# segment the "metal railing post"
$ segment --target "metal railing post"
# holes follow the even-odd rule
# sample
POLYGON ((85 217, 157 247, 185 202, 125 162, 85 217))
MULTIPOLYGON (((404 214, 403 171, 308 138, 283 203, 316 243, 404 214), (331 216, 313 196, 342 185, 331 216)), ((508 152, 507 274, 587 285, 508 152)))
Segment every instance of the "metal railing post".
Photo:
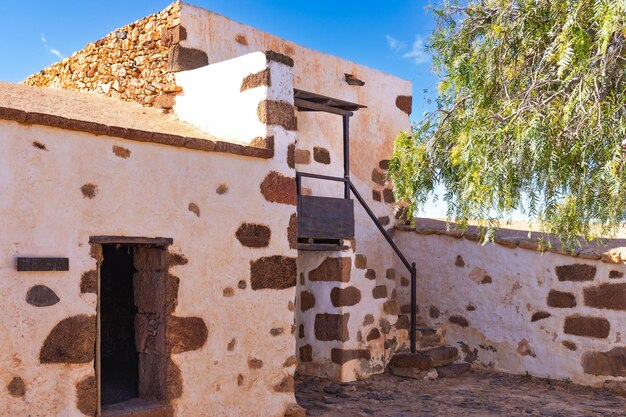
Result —
POLYGON ((411 300, 410 335, 410 347, 411 353, 416 353, 416 317, 417 313, 416 292, 416 264, 417 263, 413 262, 411 272, 411 300))
POLYGON ((343 115, 343 156, 344 174, 344 178, 346 181, 344 187, 344 196, 345 200, 350 198, 350 187, 347 181, 348 181, 350 177, 350 173, 349 134, 349 115, 343 115))

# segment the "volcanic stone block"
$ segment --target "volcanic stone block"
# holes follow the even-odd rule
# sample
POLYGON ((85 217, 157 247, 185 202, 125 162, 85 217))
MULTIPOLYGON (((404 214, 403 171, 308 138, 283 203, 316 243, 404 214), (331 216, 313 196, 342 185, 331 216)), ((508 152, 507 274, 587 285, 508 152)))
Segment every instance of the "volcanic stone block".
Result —
POLYGON ((310 151, 305 149, 295 149, 295 164, 301 164, 305 165, 310 163, 311 157, 310 151))
POLYGON ((373 169, 371 178, 373 182, 379 185, 384 185, 386 179, 385 176, 384 172, 381 171, 377 169, 373 169))
POLYGON ((395 198, 393 194, 393 190, 387 188, 383 190, 383 198, 384 202, 390 204, 395 202, 395 198))
POLYGON ((271 231, 269 227, 259 224, 243 223, 235 233, 236 237, 243 246, 255 248, 267 247, 269 244, 271 236, 271 231))
POLYGON ((610 324, 608 320, 604 318, 575 315, 571 316, 565 318, 564 333, 580 336, 596 338, 604 338, 608 337, 610 330, 610 324))
POLYGON ((352 350, 341 349, 337 348, 333 348, 331 351, 331 361, 337 364, 342 365, 349 361, 359 359, 364 359, 368 360, 371 359, 371 355, 369 351, 364 349, 352 350))
POLYGON ((205 344, 208 337, 208 330, 203 320, 198 317, 184 317, 168 316, 166 323, 166 335, 167 351, 173 354, 200 349, 205 344))
POLYGON ((384 160, 380 160, 379 163, 379 168, 386 171, 387 170, 389 170, 389 166, 390 160, 386 159, 384 160))
POLYGON ((165 323, 161 314, 143 314, 139 313, 135 315, 134 323, 135 327, 135 344, 137 352, 145 353, 166 354, 165 329, 165 323))
POLYGON ((559 281, 590 281, 594 279, 596 272, 596 267, 592 265, 580 264, 569 264, 571 265, 556 266, 555 271, 559 281))
POLYGON ((626 310, 626 283, 612 284, 607 283, 596 287, 584 288, 584 301, 586 306, 604 309, 619 310, 623 311, 626 310))
POLYGON ((330 296, 333 306, 338 307, 352 306, 358 304, 361 299, 361 293, 359 289, 353 286, 345 288, 334 287, 331 291, 330 296))
POLYGON ((134 254, 133 258, 134 266, 137 271, 162 271, 168 269, 167 260, 167 254, 164 248, 145 247, 139 246, 134 248, 134 254))
POLYGON ((408 96, 400 95, 401 96, 397 96, 395 104, 396 104, 396 107, 408 115, 412 114, 412 96, 408 96))
POLYGON ((624 275, 624 273, 620 271, 614 270, 613 270, 609 272, 609 278, 612 279, 618 279, 623 277, 624 275))
POLYGON ((313 149, 313 157, 316 162, 323 164, 330 164, 331 162, 330 154, 328 150, 328 149, 321 147, 315 146, 313 149))
POLYGON ((436 368, 437 372, 439 378, 453 378, 458 377, 470 371, 471 369, 471 364, 467 363, 460 363, 458 364, 451 364, 436 368))
POLYGON ((585 352, 582 357, 582 366, 586 374, 618 377, 626 377, 626 347, 616 347, 607 352, 585 352))
POLYGON ((376 190, 372 190, 372 198, 374 201, 381 202, 382 200, 382 195, 380 191, 376 190))
POLYGON ((297 129, 297 123, 295 115, 295 109, 293 105, 289 103, 281 101, 266 100, 260 102, 257 111, 258 118, 263 123, 269 125, 277 125, 292 131, 297 129))
POLYGON ((185 71, 199 68, 209 64, 208 55, 204 51, 197 49, 184 47, 178 44, 175 44, 169 50, 169 54, 167 60, 168 66, 168 70, 174 72, 185 71))
POLYGON ((43 364, 50 363, 61 363, 74 364, 91 362, 94 358, 96 335, 96 316, 76 315, 62 320, 54 327, 44 342, 39 355, 40 362, 43 364))
POLYGON ((307 344, 308 345, 301 346, 299 349, 299 353, 300 361, 303 362, 311 362, 312 360, 312 346, 307 344))
POLYGON ((383 309, 386 314, 393 315, 398 315, 399 311, 399 305, 397 301, 398 300, 387 300, 383 305, 383 309))
POLYGON ((355 262, 355 267, 358 269, 366 269, 367 267, 367 258, 366 256, 361 254, 357 254, 355 257, 354 264, 355 262))
POLYGON ((372 269, 367 269, 365 274, 365 278, 366 278, 370 280, 375 280, 376 278, 376 271, 372 269))
POLYGON ((300 305, 301 311, 305 312, 306 311, 314 307, 316 302, 314 294, 308 291, 302 291, 300 294, 300 305))
POLYGON ((571 351, 576 351, 577 349, 577 345, 574 343, 570 341, 562 341, 562 345, 571 351))
POLYGON ((410 328, 410 320, 408 315, 399 315, 396 324, 396 329, 401 330, 409 330, 410 328))
POLYGON ((22 378, 18 376, 14 376, 7 386, 7 389, 10 395, 14 397, 23 397, 26 391, 26 387, 24 382, 22 378))
POLYGON ((326 281, 349 282, 351 269, 351 259, 348 257, 328 257, 316 268, 314 270, 310 271, 308 276, 310 281, 326 281))
POLYGON ((140 312, 147 313, 161 313, 165 311, 167 301, 166 284, 166 271, 153 271, 147 272, 141 271, 133 274, 133 284, 134 302, 140 312))
POLYGON ((551 307, 560 308, 569 308, 577 306, 575 295, 571 293, 567 292, 563 292, 554 290, 550 290, 547 300, 547 305, 551 307))
POLYGON ((98 274, 96 270, 85 271, 81 276, 80 289, 81 293, 97 293, 98 284, 97 283, 98 278, 98 274))
POLYGON ((467 327, 470 325, 469 324, 466 318, 462 316, 458 315, 454 315, 449 317, 449 322, 453 324, 455 324, 461 327, 467 327))
POLYGON ((465 266, 465 263, 461 255, 457 255, 455 263, 455 267, 456 266, 461 268, 465 266))
POLYGON ((539 311, 539 312, 534 313, 531 318, 531 322, 535 322, 546 318, 551 317, 551 314, 547 312, 543 311, 539 311))
POLYGON ((266 289, 284 289, 292 287, 296 285, 297 269, 295 258, 281 256, 264 257, 251 262, 251 287, 253 290, 266 289))
POLYGON ((289 244, 290 249, 297 249, 298 227, 297 219, 297 215, 295 213, 290 216, 289 224, 287 230, 287 236, 289 244))
POLYGON ((265 86, 271 86, 271 81, 270 70, 271 69, 267 68, 259 72, 247 75, 243 80, 240 88, 240 92, 258 87, 265 86))
POLYGON ((349 336, 348 323, 350 315, 349 313, 343 314, 317 314, 315 318, 314 331, 316 339, 322 341, 331 341, 336 340, 344 342, 349 340, 349 336))
POLYGON ((59 302, 60 300, 56 293, 48 287, 43 285, 37 285, 30 288, 27 293, 26 298, 27 303, 38 307, 42 307, 51 306, 59 302))
POLYGON ((271 171, 264 179, 260 186, 260 190, 265 199, 268 201, 276 203, 293 205, 297 205, 297 195, 295 178, 291 177, 287 177, 275 171, 271 171))
POLYGON ((396 276, 396 273, 394 268, 390 268, 386 270, 386 278, 391 280, 395 280, 396 276))
POLYGON ((386 298, 387 296, 387 286, 383 285, 379 285, 381 286, 376 286, 372 291, 373 296, 375 299, 379 299, 386 298))
POLYGON ((380 332, 377 328, 373 328, 368 334, 366 338, 367 341, 369 342, 369 341, 378 339, 381 337, 381 333, 380 332))
POLYGON ((76 386, 77 409, 86 416, 95 416, 97 408, 97 388, 95 376, 90 376, 80 381, 76 386))

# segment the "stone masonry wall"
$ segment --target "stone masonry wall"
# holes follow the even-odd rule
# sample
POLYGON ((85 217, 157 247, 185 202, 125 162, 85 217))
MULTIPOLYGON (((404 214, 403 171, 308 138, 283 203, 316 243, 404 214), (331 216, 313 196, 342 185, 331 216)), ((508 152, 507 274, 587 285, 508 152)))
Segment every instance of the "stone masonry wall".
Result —
MULTIPOLYGON (((626 284, 624 278, 626 267, 614 250, 602 256, 599 248, 577 252, 574 256, 538 251, 531 241, 505 236, 496 238, 496 244, 483 246, 475 242, 472 233, 463 239, 458 233, 421 228, 418 233, 396 230, 395 240, 408 257, 416 260, 418 267, 417 298, 420 320, 442 329, 449 343, 458 347, 464 360, 478 367, 520 374, 529 373, 536 376, 572 381, 579 384, 606 387, 626 394, 626 284)), ((410 304, 410 290, 398 291, 403 305, 410 304)))
POLYGON ((180 90, 176 85, 174 72, 180 53, 177 45, 186 35, 185 30, 180 24, 180 3, 176 2, 161 12, 154 14, 118 29, 95 42, 87 44, 85 48, 27 78, 23 83, 34 86, 59 88, 86 92, 90 91, 108 96, 159 107, 171 108, 169 94, 176 93, 180 90))

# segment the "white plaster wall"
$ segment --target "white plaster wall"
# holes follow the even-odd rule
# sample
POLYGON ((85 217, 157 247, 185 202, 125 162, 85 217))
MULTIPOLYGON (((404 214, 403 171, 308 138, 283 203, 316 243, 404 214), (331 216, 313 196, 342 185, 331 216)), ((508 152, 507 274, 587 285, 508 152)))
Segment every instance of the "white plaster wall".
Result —
MULTIPOLYGON (((620 280, 608 279, 610 270, 626 271, 625 266, 550 253, 543 253, 519 248, 513 249, 491 244, 483 246, 471 241, 438 235, 421 235, 409 232, 396 231, 395 240, 408 257, 416 260, 418 268, 417 281, 417 301, 421 316, 429 325, 443 329, 449 344, 462 350, 464 343, 477 352, 476 366, 517 374, 529 373, 536 376, 570 380, 579 384, 599 386, 608 378, 584 374, 580 360, 585 351, 607 351, 617 346, 623 346, 622 338, 626 333, 624 312, 586 307, 583 303, 583 289, 608 282, 616 283, 620 280), (607 340, 565 334, 563 329, 565 317, 575 314, 609 319, 611 329, 607 340), (597 269, 595 280, 582 282, 558 281, 554 267, 576 263, 594 265, 597 269), (574 293, 578 305, 573 308, 556 308, 546 306, 550 289, 574 293), (476 268, 483 268, 492 279, 492 283, 480 284, 469 275, 476 268), (461 315, 467 319, 470 327, 464 328, 448 322, 450 315, 461 315), (522 339, 526 339, 536 356, 521 355, 517 348, 522 339), (531 322, 532 315, 540 310, 552 314, 548 319, 531 322), (437 307, 442 315, 434 320, 429 315, 430 305, 437 307), (562 345, 562 341, 571 341, 577 345, 577 351, 571 351, 562 345), (464 267, 455 266, 456 258, 460 255, 465 263, 464 267), (467 311, 467 305, 475 306, 475 311, 467 311)), ((405 290, 402 294, 405 303, 409 302, 410 292, 405 290)))
MULTIPOLYGON (((0 385, 5 387, 15 375, 21 376, 27 385, 25 398, 9 397, 5 388, 0 391, 0 415, 76 416, 75 384, 93 372, 93 363, 82 365, 40 365, 37 357, 44 340, 54 325, 64 318, 78 314, 95 314, 96 295, 79 293, 81 273, 95 268, 88 241, 91 235, 161 236, 175 239, 170 250, 184 255, 190 262, 171 271, 181 279, 175 316, 200 316, 209 328, 208 342, 199 350, 172 355, 182 374, 183 396, 173 401, 178 416, 230 416, 249 415, 282 416, 286 405, 295 401, 293 393, 277 393, 272 388, 286 376, 293 375, 295 367, 283 367, 285 360, 294 354, 293 313, 287 306, 295 299, 295 289, 254 291, 250 287, 250 261, 265 256, 279 255, 297 257, 287 242, 287 226, 296 206, 271 203, 264 199, 258 187, 270 170, 293 176, 293 170, 286 165, 286 144, 295 141, 295 134, 275 125, 265 129, 276 138, 276 156, 270 160, 196 151, 51 128, 0 121, 0 216, 2 227, 0 239, 0 302, 3 314, 0 320, 0 385), (61 256, 70 258, 70 272, 17 273, 14 265, 16 256, 61 256), (236 231, 243 222, 264 224, 272 229, 272 238, 269 248, 244 248, 235 237, 236 231), (54 290, 61 300, 58 304, 41 309, 25 303, 26 290, 36 284, 44 284, 54 290), (80 189, 86 183, 97 184, 98 192, 94 199, 84 199, 80 189), (116 157, 112 151, 114 144, 129 149, 132 155, 127 159, 116 157), (247 360, 254 357, 264 362, 261 370, 249 370, 247 360), (200 218, 187 209, 192 201, 200 207, 200 218), (215 191, 220 184, 226 184, 230 191, 220 196, 215 191), (284 327, 283 335, 271 336, 269 332, 274 327, 284 327), (225 287, 235 288, 235 297, 223 297, 225 287), (48 150, 44 151, 31 146, 34 140, 43 143, 48 150), (229 353, 227 345, 234 337, 237 341, 235 350, 229 353), (247 280, 246 290, 237 289, 238 280, 247 280), (244 376, 243 386, 236 384, 239 373, 244 376)), ((272 76, 286 83, 290 82, 290 68, 276 65, 272 76)), ((244 122, 257 118, 256 110, 245 115, 244 122)), ((266 95, 280 98, 280 92, 271 89, 266 95)))

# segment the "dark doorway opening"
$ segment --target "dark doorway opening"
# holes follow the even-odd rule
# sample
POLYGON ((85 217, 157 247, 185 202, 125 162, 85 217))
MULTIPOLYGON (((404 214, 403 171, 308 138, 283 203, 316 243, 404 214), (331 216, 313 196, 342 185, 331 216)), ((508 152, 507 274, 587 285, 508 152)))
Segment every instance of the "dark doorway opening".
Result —
POLYGON ((100 350, 101 360, 101 402, 103 406, 122 402, 139 397, 139 356, 135 343, 135 327, 134 323, 137 310, 134 300, 133 281, 135 271, 134 264, 134 251, 131 245, 102 245, 102 252, 103 257, 100 272, 101 281, 100 288, 101 340, 100 350))

